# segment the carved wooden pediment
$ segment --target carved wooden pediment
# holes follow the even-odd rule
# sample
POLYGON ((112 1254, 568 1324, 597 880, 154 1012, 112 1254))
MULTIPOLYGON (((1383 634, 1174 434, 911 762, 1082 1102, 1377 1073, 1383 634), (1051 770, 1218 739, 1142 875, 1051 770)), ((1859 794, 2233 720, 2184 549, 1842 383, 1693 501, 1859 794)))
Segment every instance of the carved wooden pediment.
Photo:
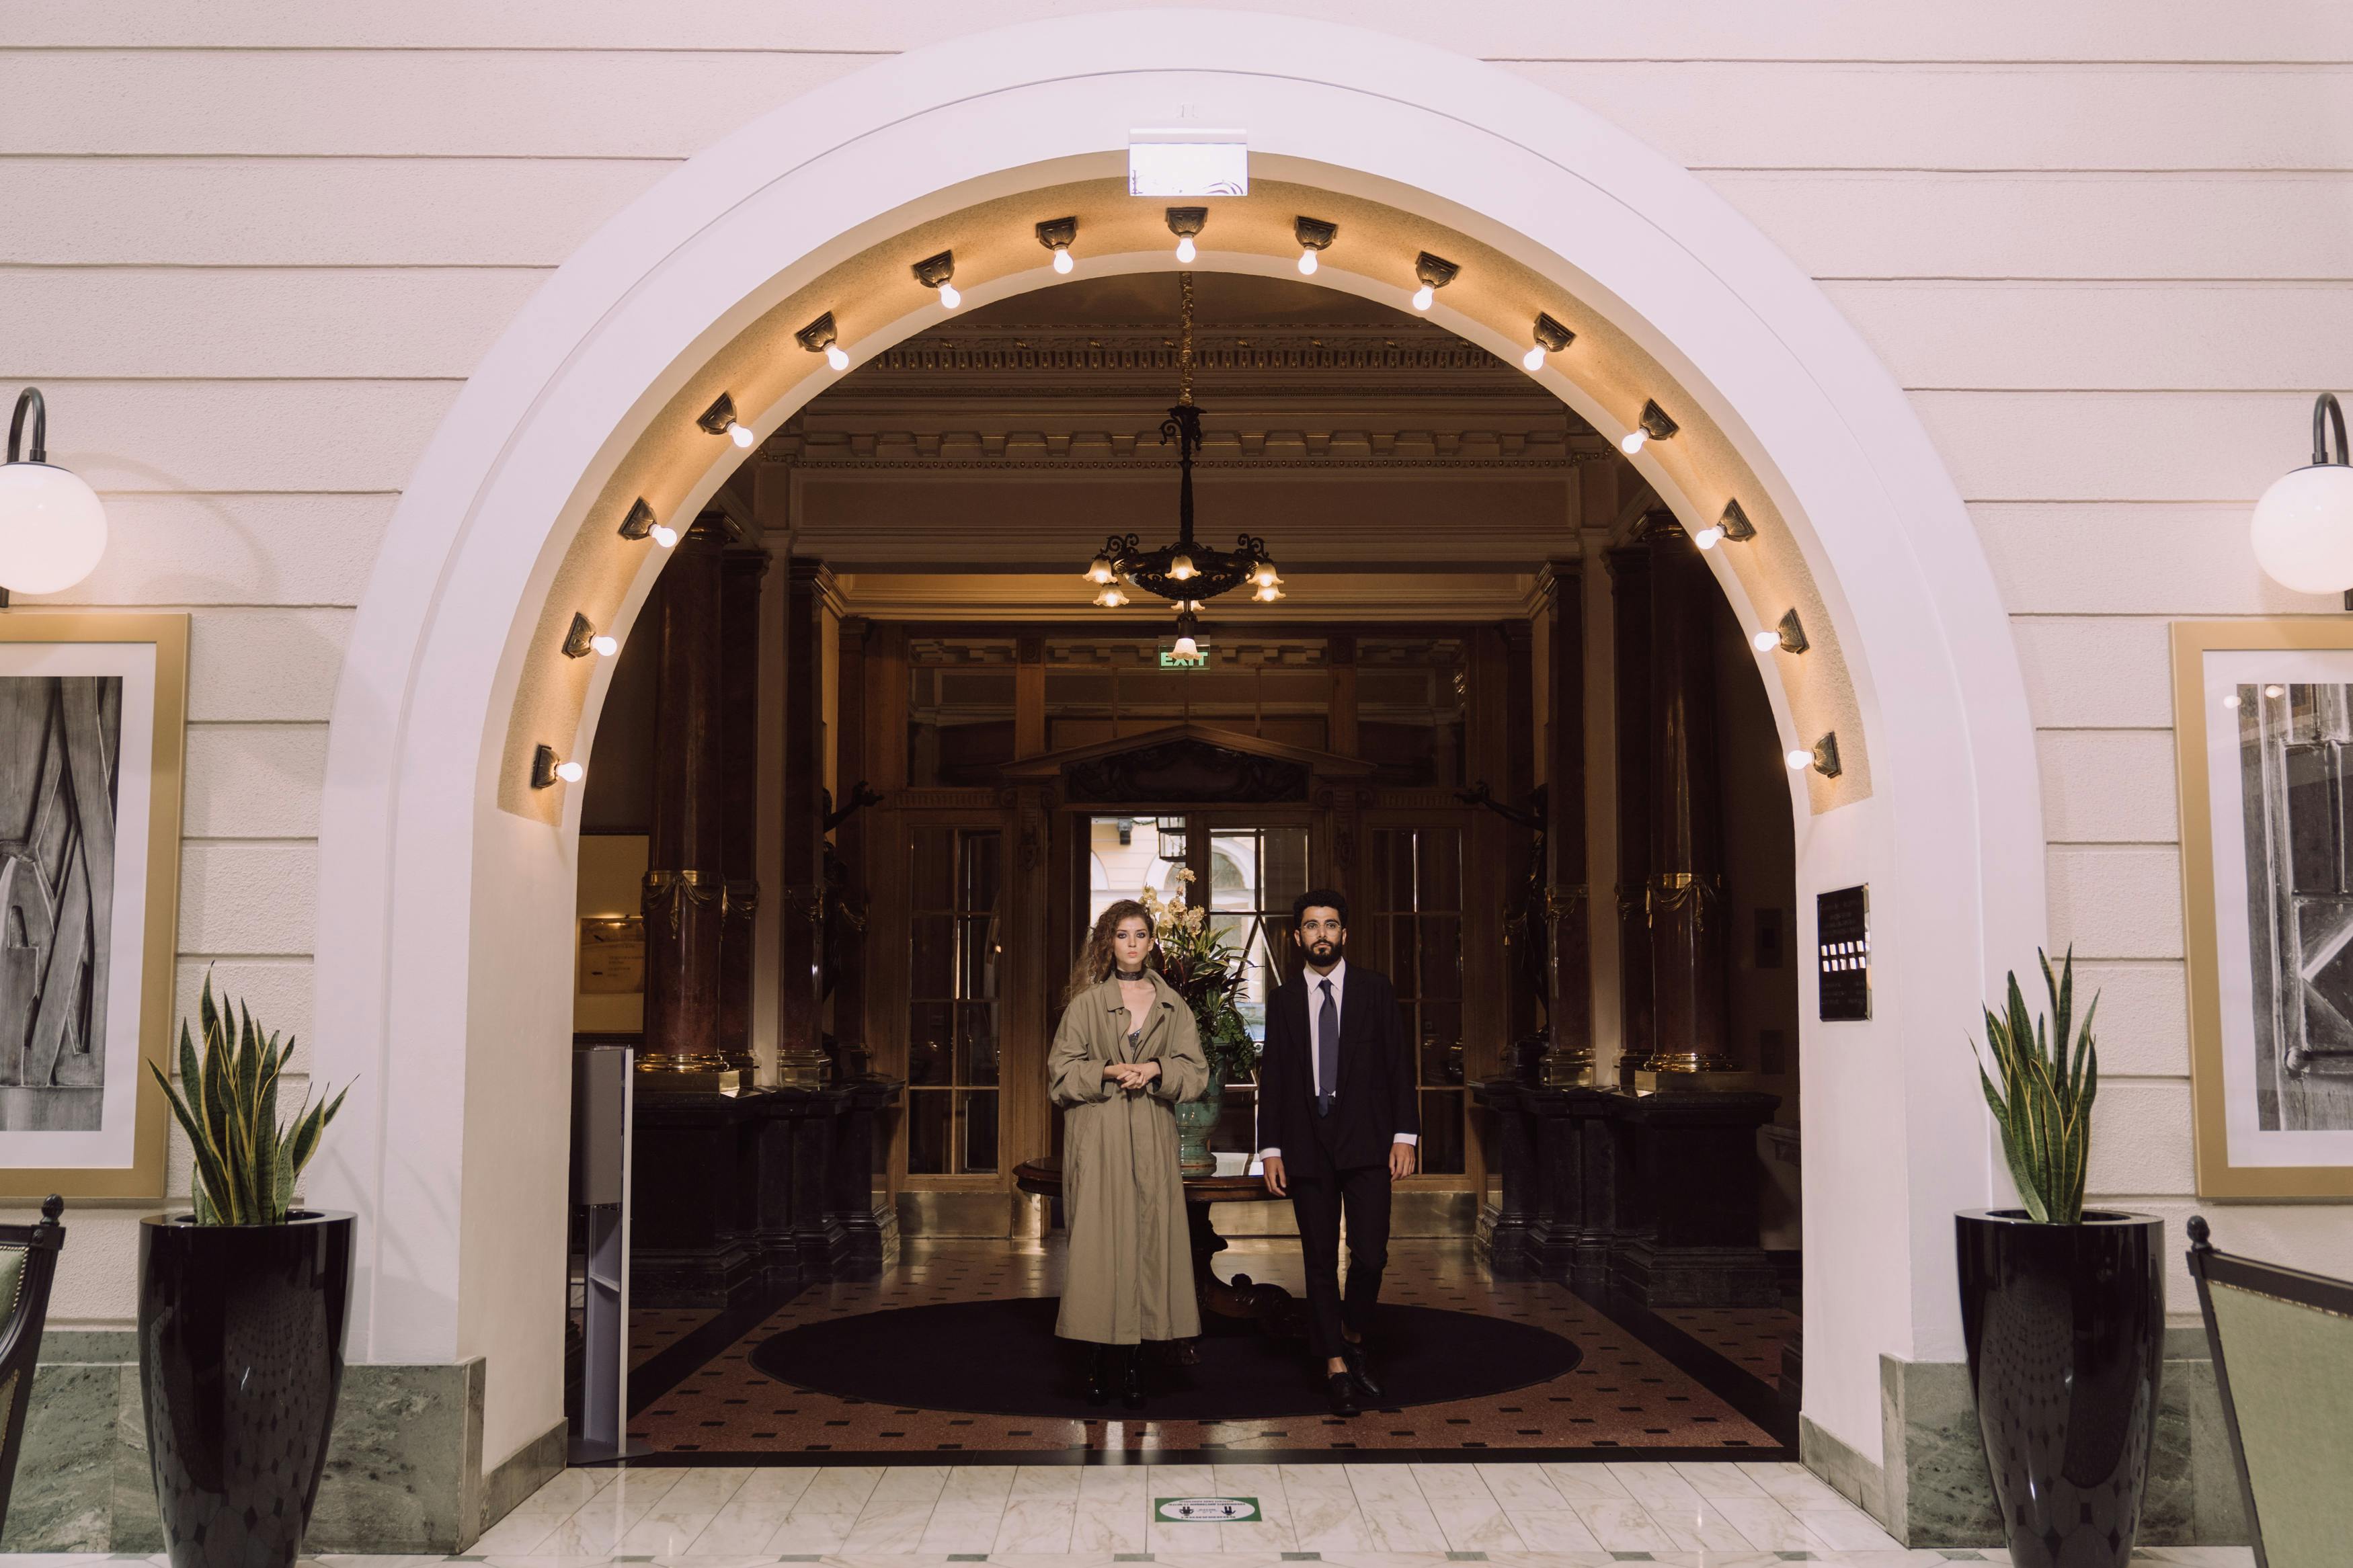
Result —
POLYGON ((1002 770, 1008 782, 1059 778, 1067 799, 1075 803, 1125 805, 1308 802, 1316 779, 1356 779, 1370 775, 1372 765, 1358 760, 1188 721, 1109 742, 1019 761, 1002 770))

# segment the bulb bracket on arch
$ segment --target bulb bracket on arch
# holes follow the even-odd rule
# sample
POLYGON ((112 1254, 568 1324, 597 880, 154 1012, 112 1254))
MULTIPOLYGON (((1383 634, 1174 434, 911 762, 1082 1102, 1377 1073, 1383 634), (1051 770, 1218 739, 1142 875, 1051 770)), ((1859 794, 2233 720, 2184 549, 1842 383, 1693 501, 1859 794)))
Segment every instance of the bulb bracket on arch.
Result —
POLYGON ((1078 219, 1073 216, 1038 223, 1034 227, 1039 244, 1050 251, 1068 247, 1074 244, 1078 226, 1078 219))
POLYGON ((730 394, 723 392, 716 400, 696 421, 699 427, 714 436, 726 436, 732 426, 738 423, 736 410, 730 394))
POLYGON ((1825 778, 1840 777, 1841 767, 1837 737, 1834 731, 1825 732, 1812 748, 1812 764, 1816 772, 1825 778))
MULTIPOLYGON (((1639 420, 1640 426, 1651 440, 1662 440, 1671 438, 1679 432, 1680 426, 1653 401, 1646 400, 1639 420)), ((1727 529, 1727 537, 1738 537, 1727 529)))
POLYGON ((575 612, 562 646, 562 650, 565 656, 575 658, 585 658, 592 652, 596 633, 593 626, 583 614, 575 612))
POLYGON ((1747 517, 1736 499, 1728 500, 1717 524, 1725 539, 1735 542, 1746 542, 1754 539, 1757 531, 1754 524, 1747 517))
POLYGON ((1810 646, 1797 611, 1792 607, 1785 612, 1778 621, 1777 628, 1781 650, 1793 655, 1801 654, 1807 651, 1810 646))
POLYGON ((839 334, 833 313, 828 310, 796 332, 795 338, 806 351, 814 353, 821 353, 837 342, 839 334))
POLYGON ((642 541, 649 536, 659 519, 648 501, 641 497, 634 501, 618 530, 620 537, 631 541, 642 541))
POLYGON ((1533 339, 1549 353, 1558 353, 1567 349, 1574 341, 1575 333, 1546 313, 1539 312, 1535 318, 1533 326, 1533 339))
POLYGON ((534 748, 531 774, 531 784, 533 789, 547 789, 558 783, 556 769, 559 759, 551 745, 541 743, 534 748))
POLYGON ((1166 209, 1166 222, 1170 232, 1181 238, 1197 237, 1203 232, 1208 216, 1207 207, 1170 207, 1166 209))
POLYGON ((952 250, 945 250, 913 263, 912 270, 916 279, 927 288, 937 289, 952 281, 955 271, 955 258, 952 250))
POLYGON ((1294 220, 1294 235, 1298 244, 1305 250, 1321 251, 1327 248, 1336 237, 1337 224, 1300 215, 1294 220))
POLYGON ((1415 265, 1416 279, 1422 284, 1434 289, 1447 287, 1460 273, 1460 265, 1426 251, 1418 254, 1415 265))

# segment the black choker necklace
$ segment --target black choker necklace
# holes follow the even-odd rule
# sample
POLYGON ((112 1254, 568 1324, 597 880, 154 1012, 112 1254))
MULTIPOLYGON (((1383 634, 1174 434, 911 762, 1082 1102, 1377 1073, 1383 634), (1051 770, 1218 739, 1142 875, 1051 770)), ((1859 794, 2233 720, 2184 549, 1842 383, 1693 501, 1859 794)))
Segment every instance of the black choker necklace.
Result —
POLYGON ((1132 972, 1119 969, 1115 963, 1114 973, 1117 978, 1126 981, 1138 981, 1144 978, 1146 972, 1142 966, 1132 972))

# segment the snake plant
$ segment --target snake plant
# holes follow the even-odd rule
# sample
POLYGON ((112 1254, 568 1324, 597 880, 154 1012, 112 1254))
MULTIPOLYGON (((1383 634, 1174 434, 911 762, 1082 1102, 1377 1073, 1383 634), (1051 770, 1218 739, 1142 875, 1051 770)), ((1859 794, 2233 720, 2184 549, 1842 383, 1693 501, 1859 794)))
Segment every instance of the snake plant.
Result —
POLYGON ((154 1063, 149 1063, 195 1149, 195 1217, 200 1226, 285 1224, 297 1181, 349 1090, 312 1106, 307 1091, 290 1123, 281 1130, 278 1119, 279 1085, 294 1044, 271 1033, 266 1039, 241 1003, 235 1017, 216 1003, 208 973, 200 995, 199 1020, 205 1047, 200 1058, 183 1019, 178 1047, 180 1089, 154 1063))
POLYGON ((2081 1223, 2097 1065, 2093 1026, 2097 994, 2078 1026, 2073 1020, 2072 946, 2055 977, 2045 955, 2037 951, 2052 1006, 2047 1036, 2044 1018, 2030 1016, 2014 971, 2009 977, 2006 1017, 1985 1009, 1985 1030, 1994 1073, 1979 1059, 1982 1091, 1999 1126, 2009 1168, 2030 1218, 2040 1223, 2072 1225, 2081 1223))

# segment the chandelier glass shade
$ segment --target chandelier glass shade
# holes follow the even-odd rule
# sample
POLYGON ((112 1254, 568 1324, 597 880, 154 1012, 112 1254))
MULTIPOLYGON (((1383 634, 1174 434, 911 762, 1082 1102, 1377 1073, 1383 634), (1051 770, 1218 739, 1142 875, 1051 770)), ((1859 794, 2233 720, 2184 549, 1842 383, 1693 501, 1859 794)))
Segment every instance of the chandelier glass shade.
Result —
POLYGON ((1082 575, 1103 588, 1094 602, 1111 608, 1128 602, 1120 586, 1133 586, 1175 604, 1180 611, 1180 632, 1190 634, 1190 616, 1210 600, 1248 584, 1255 599, 1270 604, 1282 597, 1281 577, 1261 537, 1240 533, 1231 551, 1201 542, 1196 532, 1192 468, 1202 439, 1201 412, 1192 397, 1194 277, 1180 273, 1179 397, 1159 426, 1162 442, 1176 444, 1179 479, 1177 538, 1171 543, 1146 550, 1138 533, 1112 534, 1082 575))

